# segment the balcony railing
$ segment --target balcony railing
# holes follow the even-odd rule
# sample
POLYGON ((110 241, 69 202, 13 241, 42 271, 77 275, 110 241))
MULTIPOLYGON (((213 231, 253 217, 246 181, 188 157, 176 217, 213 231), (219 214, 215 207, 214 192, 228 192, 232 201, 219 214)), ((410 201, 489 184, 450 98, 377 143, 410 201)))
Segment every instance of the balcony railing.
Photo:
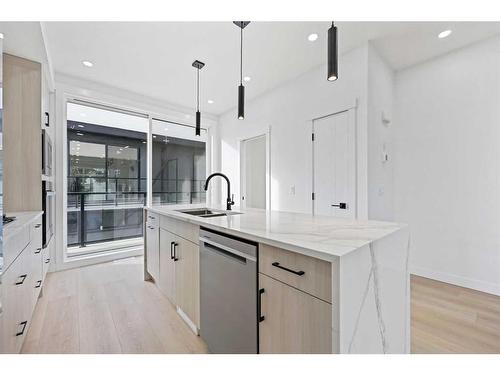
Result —
POLYGON ((83 247, 88 244, 123 239, 141 237, 143 234, 143 216, 142 211, 146 201, 146 192, 68 192, 68 206, 67 210, 68 230, 68 246, 78 246, 83 247))
MULTIPOLYGON (((68 246, 75 246, 84 247, 89 244, 141 237, 143 236, 143 208, 146 203, 147 192, 138 190, 126 191, 135 188, 146 189, 146 178, 110 178, 90 176, 80 176, 78 177, 68 177, 67 216, 67 236, 68 246)), ((155 179, 153 183, 153 193, 152 198, 154 204, 199 203, 205 201, 205 192, 202 187, 205 180, 185 180, 155 179), (161 187, 166 188, 165 192, 159 189, 161 187)))

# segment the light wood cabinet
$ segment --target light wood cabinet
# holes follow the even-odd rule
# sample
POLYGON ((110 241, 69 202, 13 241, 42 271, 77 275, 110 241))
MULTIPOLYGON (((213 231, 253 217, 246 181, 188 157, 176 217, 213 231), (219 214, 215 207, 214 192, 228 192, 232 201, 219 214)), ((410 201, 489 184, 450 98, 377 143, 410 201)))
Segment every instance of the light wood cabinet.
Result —
POLYGON ((265 318, 259 323, 259 353, 332 353, 332 308, 330 304, 317 298, 263 274, 259 274, 259 287, 262 292, 260 296, 261 304, 260 314, 265 318))
POLYGON ((262 244, 259 247, 259 272, 281 281, 300 290, 304 291, 330 303, 332 302, 332 264, 328 262, 268 245, 262 244))
POLYGON ((146 222, 146 231, 147 235, 146 248, 147 266, 147 270, 155 282, 159 282, 160 268, 160 260, 159 231, 158 226, 154 223, 150 222, 146 222))
POLYGON ((3 98, 4 102, 3 125, 3 139, 4 161, 4 168, 3 191, 4 212, 32 211, 42 209, 41 182, 42 163, 41 122, 42 117, 41 112, 42 105, 41 92, 42 73, 40 63, 9 55, 3 54, 3 98))
MULTIPOLYGON (((159 228, 159 270, 158 285, 160 289, 167 298, 184 313, 195 326, 199 329, 199 301, 200 297, 199 293, 199 245, 188 240, 163 228, 159 228)), ((154 262, 156 258, 150 256, 150 249, 148 249, 147 258, 147 271, 154 277, 150 269, 150 261, 154 262)), ((146 242, 148 247, 151 242, 155 241, 149 238, 155 235, 153 229, 148 229, 146 242)))
POLYGON ((199 302, 200 298, 199 283, 199 245, 193 243, 187 240, 177 237, 177 247, 175 256, 176 294, 176 301, 181 310, 188 316, 197 327, 199 327, 199 302))
POLYGON ((159 288, 170 301, 175 305, 176 303, 176 289, 175 282, 176 278, 175 271, 175 261, 173 256, 174 246, 176 241, 176 237, 174 234, 160 228, 159 245, 159 288))

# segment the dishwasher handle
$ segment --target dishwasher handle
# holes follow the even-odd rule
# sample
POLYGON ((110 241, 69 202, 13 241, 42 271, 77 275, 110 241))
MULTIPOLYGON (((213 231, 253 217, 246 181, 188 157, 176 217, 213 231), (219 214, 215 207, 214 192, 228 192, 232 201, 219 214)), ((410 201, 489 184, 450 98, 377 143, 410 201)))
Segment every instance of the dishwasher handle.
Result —
POLYGON ((201 242, 207 247, 219 252, 234 257, 232 258, 240 259, 245 262, 248 260, 255 262, 257 261, 256 257, 250 255, 243 252, 229 247, 208 239, 205 237, 199 237, 200 242, 201 242))

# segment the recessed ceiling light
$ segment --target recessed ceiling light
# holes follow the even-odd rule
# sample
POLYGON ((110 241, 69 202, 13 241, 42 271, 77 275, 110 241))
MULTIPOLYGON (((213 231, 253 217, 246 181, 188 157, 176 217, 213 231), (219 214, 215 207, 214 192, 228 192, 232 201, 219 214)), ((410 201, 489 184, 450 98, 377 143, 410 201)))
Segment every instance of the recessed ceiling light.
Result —
POLYGON ((245 82, 249 82, 251 79, 251 77, 249 76, 245 76, 244 79, 245 82))
POLYGON ((4 34, 2 33, 0 33, 0 39, 4 39, 4 34))
POLYGON ((445 30, 443 31, 438 34, 438 38, 442 39, 447 37, 453 32, 450 30, 445 30))
POLYGON ((206 102, 208 102, 208 104, 213 104, 214 102, 214 101, 210 99, 206 102))
POLYGON ((80 128, 84 128, 84 125, 78 124, 79 129, 80 128))
POLYGON ((83 136, 84 134, 79 132, 75 133, 79 136, 83 136))
POLYGON ((318 34, 314 33, 313 33, 308 36, 308 40, 312 42, 317 40, 318 38, 318 34))
POLYGON ((82 64, 87 67, 93 67, 93 63, 90 61, 85 60, 81 62, 83 63, 82 64))

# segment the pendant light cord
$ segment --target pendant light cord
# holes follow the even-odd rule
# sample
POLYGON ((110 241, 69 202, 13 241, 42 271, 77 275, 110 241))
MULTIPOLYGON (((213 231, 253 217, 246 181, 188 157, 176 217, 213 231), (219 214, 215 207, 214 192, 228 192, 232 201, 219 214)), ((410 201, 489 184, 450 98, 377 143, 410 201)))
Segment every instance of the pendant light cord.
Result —
POLYGON ((243 28, 241 28, 240 37, 240 85, 242 85, 242 63, 243 45, 242 47, 243 41, 243 28))

